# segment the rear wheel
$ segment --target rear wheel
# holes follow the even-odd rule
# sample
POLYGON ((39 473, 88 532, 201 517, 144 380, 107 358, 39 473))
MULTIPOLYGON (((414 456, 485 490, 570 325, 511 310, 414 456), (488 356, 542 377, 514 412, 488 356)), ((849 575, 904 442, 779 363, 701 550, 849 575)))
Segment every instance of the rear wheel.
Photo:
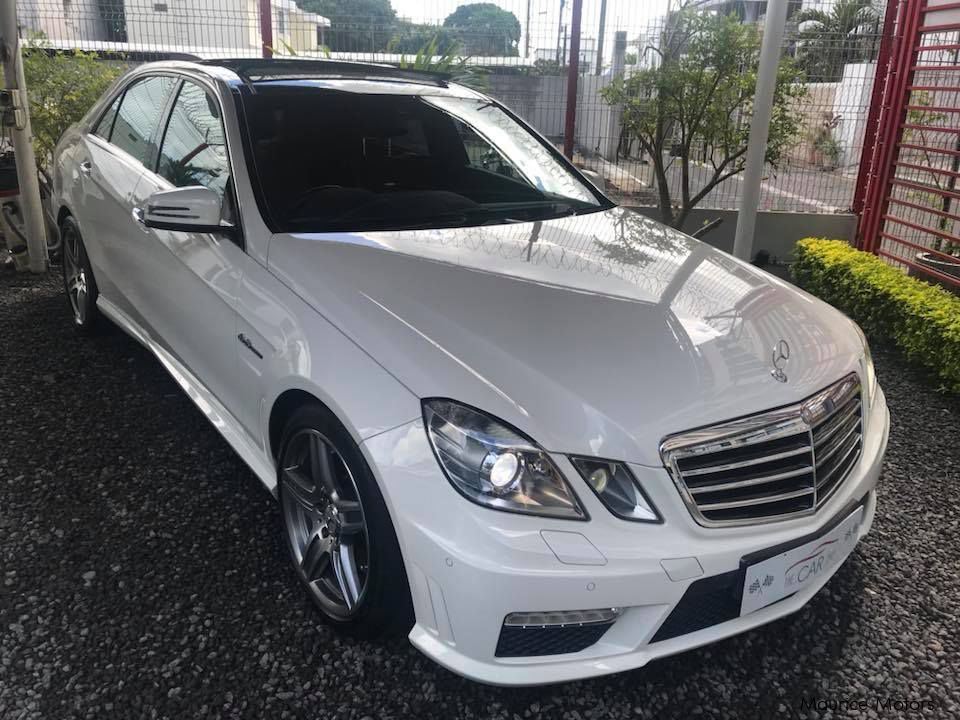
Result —
POLYGON ((62 250, 62 266, 64 286, 73 314, 75 324, 82 332, 89 332, 95 327, 98 317, 96 303, 98 292, 93 273, 79 229, 74 218, 67 216, 61 226, 62 250))
POLYGON ((350 633, 366 637, 403 634, 412 626, 412 609, 406 577, 395 532, 377 483, 356 444, 331 413, 319 405, 309 405, 299 409, 287 423, 281 442, 278 490, 286 539, 294 567, 312 599, 330 622, 350 633))

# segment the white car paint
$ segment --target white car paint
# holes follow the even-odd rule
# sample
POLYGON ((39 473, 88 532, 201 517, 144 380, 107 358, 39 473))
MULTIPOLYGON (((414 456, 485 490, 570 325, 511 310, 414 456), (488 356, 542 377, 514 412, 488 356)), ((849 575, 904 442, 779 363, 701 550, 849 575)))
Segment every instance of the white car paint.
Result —
MULTIPOLYGON (((798 402, 854 371, 863 377, 864 347, 852 323, 833 308, 758 269, 623 208, 540 222, 452 229, 315 234, 272 234, 261 216, 244 161, 240 125, 231 93, 241 80, 228 69, 169 61, 139 67, 120 83, 156 72, 180 74, 209 88, 220 101, 245 248, 220 235, 152 230, 136 223, 131 213, 150 193, 173 186, 89 131, 111 97, 109 93, 57 146, 54 180, 56 205, 74 215, 82 231, 100 290, 99 309, 153 352, 271 492, 277 482, 269 419, 279 400, 291 392, 308 393, 328 406, 357 440, 380 485, 399 538, 417 618, 410 640, 434 660, 467 677, 504 685, 554 682, 620 671, 766 623, 800 608, 827 578, 777 604, 697 632, 651 644, 650 639, 693 580, 734 570, 744 555, 814 534, 852 501, 866 501, 862 536, 870 527, 890 419, 879 388, 868 407, 863 455, 843 485, 815 515, 763 525, 705 529, 693 520, 660 458, 659 444, 666 435, 798 402), (501 418, 536 440, 551 456, 590 515, 588 523, 499 512, 470 503, 452 487, 435 461, 423 425, 420 400, 447 396, 501 418), (599 642, 581 652, 549 657, 499 658, 493 655, 499 629, 510 612, 623 607, 627 610, 599 642), (626 462, 663 518, 662 525, 630 522, 615 518, 585 485, 567 455, 597 456, 626 462), (782 338, 791 344, 788 383, 771 377, 771 350, 782 338)), ((370 83, 370 91, 398 92, 393 83, 370 83)), ((471 93, 453 85, 446 93, 471 93)))

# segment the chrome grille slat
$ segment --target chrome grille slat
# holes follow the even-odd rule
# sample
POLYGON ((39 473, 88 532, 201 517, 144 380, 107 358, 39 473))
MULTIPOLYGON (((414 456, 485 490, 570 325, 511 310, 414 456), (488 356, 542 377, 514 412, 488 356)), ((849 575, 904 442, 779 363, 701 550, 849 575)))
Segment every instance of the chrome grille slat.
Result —
POLYGON ((800 490, 768 496, 764 496, 742 500, 703 504, 698 505, 702 511, 728 509, 752 506, 767 503, 773 503, 804 496, 814 493, 813 487, 800 490))
POLYGON ((694 495, 715 492, 726 490, 731 490, 763 484, 767 484, 794 477, 811 474, 812 469, 808 466, 796 470, 754 478, 750 478, 745 480, 722 483, 706 486, 689 487, 690 492, 694 495))
POLYGON ((852 435, 860 430, 859 420, 851 425, 849 429, 840 439, 835 442, 827 449, 821 452, 817 449, 816 460, 817 464, 821 465, 825 463, 841 448, 848 445, 848 442, 852 435))
POLYGON ((773 455, 732 463, 688 470, 684 470, 684 476, 688 477, 706 474, 711 474, 770 462, 795 456, 801 454, 810 452, 809 447, 801 447, 796 449, 779 453, 773 455))
POLYGON ((818 479, 817 486, 818 489, 827 484, 831 477, 836 473, 838 469, 845 467, 848 460, 853 452, 859 449, 859 439, 858 442, 850 446, 841 458, 840 461, 835 464, 822 479, 818 479))
POLYGON ((828 501, 856 465, 862 452, 863 410, 859 381, 856 374, 851 374, 828 388, 795 405, 668 437, 661 443, 661 455, 685 502, 696 520, 704 526, 742 525, 776 521, 813 514, 828 501))
POLYGON ((839 409, 844 413, 842 418, 831 418, 829 422, 821 424, 813 429, 815 438, 817 445, 821 444, 830 438, 838 429, 842 427, 853 417, 859 416, 860 412, 860 405, 858 401, 849 410, 839 409), (829 427, 825 431, 823 427, 829 427))

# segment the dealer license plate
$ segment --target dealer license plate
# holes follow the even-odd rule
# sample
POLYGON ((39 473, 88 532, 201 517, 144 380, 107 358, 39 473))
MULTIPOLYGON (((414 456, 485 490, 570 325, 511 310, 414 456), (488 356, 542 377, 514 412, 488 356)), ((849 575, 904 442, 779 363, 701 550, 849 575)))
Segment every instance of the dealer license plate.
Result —
POLYGON ((742 595, 741 616, 756 611, 817 582, 818 578, 830 575, 846 558, 857 544, 864 508, 860 507, 835 527, 814 540, 747 567, 742 595))

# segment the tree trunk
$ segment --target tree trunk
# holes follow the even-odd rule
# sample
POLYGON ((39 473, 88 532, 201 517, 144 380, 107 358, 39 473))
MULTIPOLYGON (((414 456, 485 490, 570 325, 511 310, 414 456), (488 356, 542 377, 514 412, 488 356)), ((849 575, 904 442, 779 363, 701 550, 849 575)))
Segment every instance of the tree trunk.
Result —
POLYGON ((674 221, 674 217, 666 171, 663 165, 662 153, 652 156, 652 161, 654 165, 654 171, 657 184, 658 194, 658 206, 662 223, 673 226, 674 221))

